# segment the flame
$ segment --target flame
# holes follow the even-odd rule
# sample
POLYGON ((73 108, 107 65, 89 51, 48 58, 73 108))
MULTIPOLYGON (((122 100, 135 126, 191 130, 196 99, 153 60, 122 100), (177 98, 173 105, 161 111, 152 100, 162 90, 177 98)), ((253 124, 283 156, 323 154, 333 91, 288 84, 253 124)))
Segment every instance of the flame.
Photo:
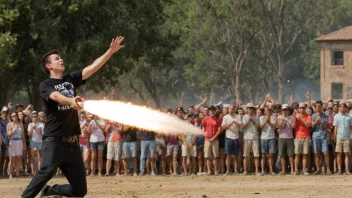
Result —
POLYGON ((122 102, 116 101, 100 101, 88 100, 84 102, 83 109, 88 112, 97 115, 102 118, 105 119, 137 127, 159 133, 189 134, 198 135, 205 135, 204 131, 178 118, 177 116, 171 115, 147 108, 122 102))

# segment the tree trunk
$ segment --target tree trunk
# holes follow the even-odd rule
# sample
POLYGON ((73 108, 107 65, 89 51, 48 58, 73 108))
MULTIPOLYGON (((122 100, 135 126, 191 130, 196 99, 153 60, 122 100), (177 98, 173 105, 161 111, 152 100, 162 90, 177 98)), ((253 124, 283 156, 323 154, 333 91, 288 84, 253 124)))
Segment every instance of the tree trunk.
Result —
POLYGON ((284 100, 284 87, 285 83, 284 74, 284 69, 285 63, 284 54, 281 54, 279 58, 278 71, 277 75, 278 87, 278 103, 283 104, 284 100))
POLYGON ((240 72, 236 72, 236 77, 235 81, 236 79, 235 92, 236 99, 237 101, 241 100, 240 89, 240 72))

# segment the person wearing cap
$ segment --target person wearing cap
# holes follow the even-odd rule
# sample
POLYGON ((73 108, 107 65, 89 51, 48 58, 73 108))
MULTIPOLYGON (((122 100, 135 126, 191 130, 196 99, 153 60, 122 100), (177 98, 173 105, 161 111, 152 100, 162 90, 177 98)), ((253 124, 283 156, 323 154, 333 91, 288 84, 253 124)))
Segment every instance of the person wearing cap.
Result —
POLYGON ((230 172, 232 161, 233 163, 233 169, 235 174, 238 174, 239 169, 238 168, 238 156, 240 149, 239 135, 239 131, 242 125, 242 122, 239 116, 234 113, 235 109, 233 105, 229 105, 228 110, 229 114, 225 115, 223 118, 222 122, 222 126, 223 130, 226 130, 225 135, 225 154, 227 155, 226 160, 226 166, 227 170, 225 174, 227 175, 231 174, 231 170, 230 172))
POLYGON ((275 153, 276 149, 275 130, 277 126, 277 121, 276 117, 272 115, 271 109, 269 107, 265 107, 265 111, 264 116, 260 116, 260 128, 262 129, 261 134, 261 138, 260 136, 261 142, 260 141, 262 157, 261 164, 262 170, 261 175, 265 174, 264 168, 266 163, 266 159, 268 159, 269 165, 270 175, 275 175, 274 171, 273 170, 274 163, 273 154, 275 153))
POLYGON ((328 142, 326 131, 326 130, 329 126, 329 122, 328 117, 324 112, 323 114, 323 104, 320 100, 316 102, 315 107, 316 111, 317 112, 312 115, 312 134, 313 150, 315 161, 315 162, 317 169, 314 175, 318 175, 322 174, 322 166, 320 162, 320 161, 324 161, 319 157, 324 154, 325 165, 327 170, 326 174, 330 175, 331 174, 329 157, 328 142))
MULTIPOLYGON (((107 157, 106 166, 106 171, 105 176, 109 176, 111 167, 112 161, 114 161, 115 168, 114 168, 116 176, 121 176, 120 174, 121 166, 120 168, 122 153, 123 135, 122 137, 123 124, 114 122, 107 122, 106 126, 105 127, 105 131, 108 135, 107 152, 106 159, 107 157)), ((127 176, 128 172, 129 171, 125 172, 125 176, 127 176)))
POLYGON ((216 117, 215 112, 216 114, 216 109, 214 106, 210 106, 212 107, 209 107, 209 116, 204 118, 202 121, 202 127, 206 134, 205 138, 204 149, 204 158, 205 158, 207 162, 207 166, 208 174, 209 176, 211 174, 211 170, 214 170, 214 174, 215 176, 219 175, 217 168, 218 168, 217 163, 218 165, 217 161, 219 156, 219 143, 218 136, 220 133, 222 129, 221 127, 221 123, 220 119, 216 117), (213 168, 215 169, 212 169, 212 163, 213 164, 213 168))
POLYGON ((33 175, 35 174, 37 170, 40 170, 40 168, 42 157, 42 140, 44 129, 44 124, 40 122, 39 123, 38 113, 34 110, 31 115, 31 119, 32 121, 28 126, 28 134, 30 138, 30 142, 31 162, 31 170, 33 175), (38 166, 36 168, 34 164, 36 155, 37 155, 38 162, 38 166))
POLYGON ((1 123, 0 123, 2 127, 1 134, 2 137, 1 138, 2 142, 1 147, 0 169, 0 176, 6 175, 7 173, 7 166, 4 165, 9 163, 9 157, 5 155, 8 153, 8 146, 9 140, 7 134, 7 126, 9 122, 10 124, 9 117, 9 108, 6 106, 5 105, 2 109, 1 114, 1 123))
POLYGON ((282 175, 286 174, 286 156, 288 156, 291 170, 291 174, 294 174, 294 138, 293 131, 296 127, 296 122, 295 118, 291 115, 289 115, 289 105, 287 104, 283 104, 282 107, 282 115, 278 117, 278 132, 279 136, 278 145, 278 156, 280 156, 282 171, 278 174, 282 175))
POLYGON ((242 127, 244 131, 244 148, 243 155, 245 159, 244 160, 244 175, 248 175, 248 169, 250 154, 252 152, 254 158, 255 166, 255 174, 261 177, 261 173, 259 171, 259 139, 258 128, 260 128, 260 121, 259 117, 255 116, 255 108, 253 104, 252 103, 248 103, 246 107, 247 107, 248 114, 244 115, 243 118, 243 123, 242 127))
MULTIPOLYGON (((193 176, 196 172, 197 166, 196 161, 197 153, 196 140, 196 136, 192 134, 188 134, 186 135, 182 134, 181 136, 182 142, 182 164, 184 171, 184 173, 183 173, 186 177, 188 174, 188 169, 190 169, 189 171, 193 176), (191 164, 189 168, 187 164, 187 159, 190 158, 190 159, 191 164)), ((186 122, 193 124, 193 122, 194 114, 188 114, 186 117, 186 122)))
POLYGON ((299 174, 298 168, 300 164, 300 158, 302 154, 302 170, 304 175, 309 175, 309 174, 306 168, 307 166, 308 155, 310 151, 309 149, 310 147, 310 143, 311 139, 309 129, 311 126, 312 118, 306 112, 306 107, 304 103, 299 103, 299 113, 297 113, 295 118, 296 120, 296 129, 295 150, 295 167, 296 169, 294 174, 297 175, 299 174))
POLYGON ((342 174, 342 168, 341 170, 342 160, 342 153, 346 154, 345 155, 345 169, 344 173, 349 175, 351 174, 349 170, 349 164, 350 142, 350 136, 352 124, 352 119, 347 112, 347 107, 345 102, 341 101, 339 104, 339 113, 334 116, 333 126, 335 127, 334 131, 334 135, 333 137, 336 144, 335 152, 337 153, 337 163, 338 169, 337 174, 340 175, 342 174))
POLYGON ((80 131, 79 119, 77 110, 82 108, 77 101, 82 99, 76 95, 76 89, 85 84, 85 80, 99 70, 110 58, 115 53, 124 47, 121 43, 125 37, 118 37, 113 39, 108 50, 90 65, 81 70, 71 72, 67 75, 63 75, 65 69, 63 60, 57 50, 53 50, 44 55, 41 59, 41 69, 50 77, 41 82, 39 87, 41 96, 45 106, 45 111, 48 119, 45 128, 43 139, 43 144, 42 163, 42 167, 32 179, 29 185, 22 194, 22 198, 35 197, 40 191, 42 196, 55 196, 53 195, 72 197, 84 197, 87 193, 87 185, 83 160, 78 142, 80 131), (54 175, 59 166, 70 184, 48 186, 46 184, 54 175))

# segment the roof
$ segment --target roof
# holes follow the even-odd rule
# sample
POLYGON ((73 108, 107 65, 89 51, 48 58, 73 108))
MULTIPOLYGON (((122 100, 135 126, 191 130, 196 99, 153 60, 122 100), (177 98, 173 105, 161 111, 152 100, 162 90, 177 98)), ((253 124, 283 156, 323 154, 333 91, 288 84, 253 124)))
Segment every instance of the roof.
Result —
POLYGON ((352 41, 352 26, 349 26, 331 33, 327 34, 315 39, 315 41, 352 41))

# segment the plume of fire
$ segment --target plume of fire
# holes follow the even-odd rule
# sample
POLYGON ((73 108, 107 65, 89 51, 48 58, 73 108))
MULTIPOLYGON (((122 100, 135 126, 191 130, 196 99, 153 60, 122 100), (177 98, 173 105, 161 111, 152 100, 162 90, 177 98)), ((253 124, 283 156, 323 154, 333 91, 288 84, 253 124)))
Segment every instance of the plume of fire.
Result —
POLYGON ((104 119, 132 126, 159 133, 187 134, 200 135, 205 135, 203 131, 189 123, 188 123, 174 115, 170 115, 159 111, 153 110, 148 108, 117 101, 106 101, 102 100, 100 101, 88 100, 84 102, 83 109, 88 112, 96 115, 104 119))

